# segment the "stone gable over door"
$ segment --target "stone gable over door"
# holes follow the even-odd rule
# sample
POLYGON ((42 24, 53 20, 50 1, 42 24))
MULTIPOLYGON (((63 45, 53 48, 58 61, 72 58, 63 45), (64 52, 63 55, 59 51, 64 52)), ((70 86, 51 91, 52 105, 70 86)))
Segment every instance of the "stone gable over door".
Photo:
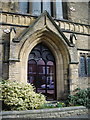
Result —
POLYGON ((68 48, 68 46, 71 46, 64 34, 62 33, 56 24, 53 20, 49 15, 47 12, 45 12, 38 18, 37 18, 35 22, 27 28, 18 36, 13 37, 14 35, 13 31, 11 32, 10 47, 9 65, 9 79, 11 80, 15 80, 21 82, 27 83, 27 73, 28 57, 31 51, 37 44, 42 43, 46 44, 49 49, 50 49, 53 54, 55 58, 56 66, 56 83, 57 89, 56 87, 57 95, 57 99, 61 98, 66 94, 65 91, 68 91, 68 71, 67 71, 69 64, 70 60, 70 56, 68 48))

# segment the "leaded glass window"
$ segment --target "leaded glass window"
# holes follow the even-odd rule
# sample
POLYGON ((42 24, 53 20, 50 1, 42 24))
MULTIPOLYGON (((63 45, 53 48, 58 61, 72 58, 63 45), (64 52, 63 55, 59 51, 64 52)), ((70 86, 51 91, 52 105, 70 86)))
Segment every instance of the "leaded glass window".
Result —
POLYGON ((82 56, 80 58, 80 68, 79 75, 83 77, 86 75, 85 70, 85 58, 86 57, 82 56))
POLYGON ((21 2, 21 0, 18 1, 20 1, 19 4, 19 9, 21 13, 27 13, 28 11, 28 0, 24 1, 26 2, 21 2))
POLYGON ((48 2, 43 2, 42 7, 43 10, 41 11, 44 12, 46 10, 51 16, 51 5, 50 0, 46 1, 48 2))
POLYGON ((58 19, 62 19, 63 17, 62 4, 62 0, 56 0, 56 18, 58 19), (61 8, 61 9, 60 10, 60 8, 61 8))
POLYGON ((38 16, 46 10, 51 16, 57 19, 64 19, 62 18, 66 19, 68 18, 64 15, 67 15, 67 12, 63 9, 67 9, 67 7, 65 7, 66 1, 65 4, 61 1, 63 0, 54 0, 56 1, 49 0, 45 0, 47 1, 43 0, 34 0, 30 2, 28 1, 30 0, 27 0, 22 2, 22 0, 19 0, 19 9, 21 13, 29 13, 33 15, 38 16))
POLYGON ((47 99, 50 100, 54 100, 56 98, 55 95, 55 90, 56 92, 55 87, 55 59, 52 53, 48 48, 48 47, 43 44, 43 43, 41 43, 39 44, 34 47, 29 55, 28 62, 28 82, 34 85, 36 89, 37 94, 38 93, 41 93, 45 95, 46 95, 47 99))
POLYGON ((90 76, 90 57, 87 57, 86 59, 87 65, 86 63, 87 67, 87 75, 90 76))
POLYGON ((33 15, 37 16, 41 14, 41 0, 38 2, 35 1, 37 0, 34 0, 32 5, 31 12, 32 10, 32 15, 33 15))
POLYGON ((86 56, 81 56, 80 59, 80 63, 79 72, 79 76, 82 77, 86 77, 90 76, 90 57, 85 55, 86 56))

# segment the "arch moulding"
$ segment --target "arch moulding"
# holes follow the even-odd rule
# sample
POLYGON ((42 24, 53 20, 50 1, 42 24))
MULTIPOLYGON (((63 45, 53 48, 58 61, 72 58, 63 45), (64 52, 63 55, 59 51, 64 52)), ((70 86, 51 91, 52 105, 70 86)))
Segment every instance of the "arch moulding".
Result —
POLYGON ((69 52, 67 47, 63 42, 60 37, 59 37, 55 34, 49 31, 42 31, 44 32, 39 31, 31 35, 28 39, 24 41, 19 53, 20 65, 19 63, 20 67, 20 78, 19 80, 25 83, 27 83, 27 69, 28 58, 29 54, 34 47, 38 44, 42 42, 50 49, 55 58, 56 68, 56 87, 57 85, 56 89, 57 99, 63 98, 65 94, 65 91, 67 91, 68 87, 66 87, 68 83, 67 81, 68 75, 65 75, 68 73, 67 70, 69 62, 69 52))

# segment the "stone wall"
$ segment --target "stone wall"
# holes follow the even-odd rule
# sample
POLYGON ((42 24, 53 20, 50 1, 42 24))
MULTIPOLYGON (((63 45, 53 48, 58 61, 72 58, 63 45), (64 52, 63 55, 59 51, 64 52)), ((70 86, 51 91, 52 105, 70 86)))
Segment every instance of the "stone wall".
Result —
MULTIPOLYGON (((69 20, 76 22, 88 24, 89 22, 89 13, 90 7, 88 2, 76 2, 72 1, 74 2, 68 2, 69 11, 69 15, 68 16, 69 20)), ((69 1, 70 0, 68 0, 68 1, 69 1)))
MULTIPOLYGON (((90 6, 88 2, 73 2, 75 1, 71 2, 72 1, 68 0, 67 4, 68 8, 67 6, 68 10, 67 8, 68 12, 68 20, 76 22, 88 24, 89 22, 88 18, 89 20, 89 16, 90 6), (84 11, 83 9, 84 7, 84 11)), ((0 3, 0 10, 10 12, 15 12, 19 13, 20 12, 19 9, 19 5, 18 1, 20 0, 15 0, 15 2, 10 0, 6 1, 5 0, 1 2, 0 3)))
POLYGON ((0 1, 0 10, 10 12, 18 12, 19 10, 18 4, 18 0, 12 1, 14 0, 6 0, 8 1, 4 0, 2 1, 0 1))
MULTIPOLYGON (((36 17, 29 15, 14 13, 7 12, 9 13, 5 12, 1 12, 0 15, 0 22, 11 25, 14 24, 15 25, 19 25, 20 26, 21 24, 22 27, 26 26, 26 27, 34 22, 37 17, 36 17)), ((90 26, 84 24, 72 22, 63 20, 58 20, 60 21, 56 20, 55 21, 55 22, 59 27, 62 31, 69 31, 79 33, 86 34, 90 34, 90 26)))
POLYGON ((86 107, 81 106, 79 107, 70 107, 60 108, 46 109, 34 110, 20 111, 10 111, 2 112, 0 113, 0 117, 2 117, 4 119, 11 119, 9 118, 14 119, 18 118, 17 119, 23 118, 21 119, 25 118, 24 119, 26 118, 31 119, 29 118, 33 119, 37 119, 36 118, 40 119, 43 118, 41 119, 46 118, 44 119, 53 118, 51 119, 56 118, 65 118, 75 116, 83 115, 86 114, 84 115, 88 114, 88 109, 84 108, 86 107))
POLYGON ((16 13, 12 13, 8 12, 10 13, 5 12, 1 12, 0 15, 0 22, 6 23, 9 24, 22 25, 22 26, 25 25, 30 25, 35 19, 36 18, 31 16, 31 15, 17 14, 19 13, 14 14, 16 13))
MULTIPOLYGON (((71 20, 72 21, 65 20, 58 20, 54 19, 54 21, 58 26, 58 30, 60 27, 60 30, 64 33, 70 43, 70 37, 71 33, 74 33, 77 39, 76 41, 74 38, 75 42, 75 46, 71 47, 68 47, 68 45, 67 45, 70 56, 69 55, 70 59, 71 60, 67 63, 68 59, 64 61, 64 64, 63 64, 59 62, 62 61, 61 58, 57 59, 58 62, 56 67, 58 67, 56 77, 57 75, 57 91, 58 91, 63 88, 63 90, 61 90, 62 93, 66 91, 63 91, 66 90, 68 93, 67 88, 67 84, 71 85, 70 86, 70 90, 72 91, 76 88, 78 87, 85 88, 88 86, 88 78, 86 77, 80 78, 78 75, 79 62, 80 52, 86 52, 90 53, 90 49, 88 43, 89 43, 90 31, 90 25, 86 25, 88 24, 88 14, 87 16, 88 10, 88 4, 86 3, 78 3, 74 2, 72 3, 68 3, 69 11, 69 20, 71 20), (64 67, 60 67, 60 65, 65 67, 65 69, 62 68, 64 67), (61 81, 62 81, 64 85, 61 85, 61 81), (75 9, 75 11, 74 12, 71 8, 75 9), (68 77, 68 72, 71 75, 69 76, 68 77), (69 67, 69 72, 68 69, 68 65, 69 67), (83 9, 84 7, 84 11, 82 11, 83 9), (73 21, 77 21, 75 22, 71 22, 73 21), (66 63, 68 64, 66 65, 65 65, 66 63), (66 82, 69 81, 69 83, 66 82), (81 24, 84 23, 86 24, 81 24), (81 49, 83 50, 78 50, 81 49), (60 77, 63 76, 65 77, 60 77)), ((1 53, 0 54, 0 76, 3 76, 4 80, 8 78, 8 75, 11 80, 15 80, 19 79, 21 81, 27 82, 27 75, 25 75, 25 71, 21 73, 22 67, 23 69, 27 68, 25 63, 26 57, 23 59, 21 59, 25 61, 20 65, 20 62, 17 57, 13 59, 11 59, 9 55, 11 55, 16 56, 18 53, 20 45, 19 43, 15 43, 11 40, 15 37, 16 38, 20 36, 21 33, 22 35, 23 30, 30 26, 30 25, 34 24, 35 21, 37 17, 32 16, 28 14, 21 14, 17 12, 18 10, 18 6, 17 2, 12 4, 7 2, 2 3, 4 4, 0 4, 1 6, 1 10, 5 11, 7 12, 0 12, 0 25, 1 23, 0 30, 1 34, 0 39, 0 49, 1 53), (13 37, 9 38, 10 36, 8 35, 12 34, 12 31, 9 30, 14 27, 16 31, 16 34, 14 31, 13 37), (10 41, 10 46, 6 47, 8 49, 4 50, 4 49, 7 42, 9 43, 10 41), (5 31, 9 31, 9 33, 5 33, 5 31), (21 80, 20 76, 21 74, 22 78, 21 80)), ((58 51, 57 54, 60 55, 60 52, 62 52, 63 60, 67 56, 64 51, 65 51, 66 48, 63 48, 60 42, 57 41, 57 37, 53 36, 55 34, 51 35, 48 30, 48 34, 44 34, 38 39, 44 38, 42 39, 48 40, 48 47, 50 42, 51 47, 52 49, 52 46, 55 42, 56 46, 57 44, 56 49, 54 45, 52 51, 55 51, 53 52, 56 56, 56 50, 58 51), (47 38, 50 37, 50 40, 47 38), (46 35, 47 37, 44 36, 46 35), (51 42, 54 41, 53 43, 51 42)), ((42 18, 38 25, 30 30, 33 31, 34 29, 38 31, 37 27, 41 29, 42 25, 40 24, 45 21, 46 17, 44 20, 42 18)), ((37 38, 33 39, 35 36, 33 33, 33 38, 28 41, 30 41, 28 44, 30 47, 31 41, 34 41, 36 45, 38 42, 36 40, 36 39, 37 38)), ((54 28, 54 27, 49 26, 52 24, 49 21, 48 25, 53 32, 54 28)), ((26 49, 22 54, 24 53, 24 55, 27 54, 26 49)), ((58 97, 61 93, 58 92, 58 97)), ((32 44, 32 47, 34 47, 34 44, 32 44)), ((31 48, 28 49, 31 50, 31 48)))
MULTIPOLYGON (((71 32, 70 34, 68 31, 72 32, 76 32, 76 36, 77 40, 75 40, 75 47, 68 47, 70 53, 71 61, 73 63, 77 63, 75 64, 72 64, 71 64, 69 73, 71 74, 69 79, 70 89, 72 91, 76 88, 78 87, 85 88, 88 86, 88 78, 79 78, 78 74, 78 70, 79 64, 77 64, 80 61, 79 60, 79 50, 77 51, 78 47, 80 49, 89 49, 88 42, 89 35, 89 31, 90 27, 87 25, 76 23, 71 22, 67 21, 57 21, 55 20, 56 23, 60 28, 69 40, 71 32), (83 86, 83 83, 87 83, 85 84, 83 86)), ((17 36, 19 36, 19 34, 23 32, 23 30, 27 28, 28 26, 34 22, 36 18, 33 17, 29 15, 30 16, 25 15, 12 13, 8 13, 4 12, 5 13, 1 13, 1 18, 4 18, 2 19, 1 19, 3 23, 3 26, 1 26, 1 30, 2 34, 1 38, 1 43, 2 43, 2 39, 5 42, 10 40, 8 36, 10 34, 4 33, 4 29, 5 30, 9 29, 10 30, 13 26, 16 30, 15 38, 17 36), (15 17, 16 15, 17 19, 15 17), (5 22, 6 24, 6 25, 4 24, 5 22), (21 25, 22 27, 19 26, 21 25), (4 19, 4 23, 3 21, 4 19), (15 21, 16 19, 16 23, 15 21)), ((19 61, 15 60, 18 62, 6 63, 4 61, 3 66, 3 71, 2 69, 1 74, 3 74, 3 78, 6 79, 7 79, 9 75, 9 78, 12 80, 20 79, 18 80, 22 81, 20 77, 19 78, 20 72, 19 73, 20 68, 19 65, 19 61), (12 69, 10 66, 8 69, 8 65, 13 66, 12 69), (15 68, 15 65, 17 65, 17 68, 15 68), (10 73, 12 72, 13 74, 10 73)), ((15 57, 15 52, 16 50, 14 48, 16 48, 17 44, 18 43, 15 43, 13 48, 12 48, 13 42, 11 42, 10 49, 11 53, 9 54, 13 54, 15 57), (12 51, 13 50, 13 53, 12 51)), ((5 44, 1 44, 1 52, 2 51, 4 50, 4 45, 5 44)), ((2 54, 1 58, 3 59, 3 55, 5 54, 2 54)), ((2 63, 1 61, 1 65, 2 67, 2 63)), ((60 75, 60 73, 57 74, 60 75)), ((16 53, 17 54, 18 52, 16 52, 16 53)), ((18 51, 18 47, 17 50, 18 51)), ((66 86, 65 87, 66 89, 66 86)))

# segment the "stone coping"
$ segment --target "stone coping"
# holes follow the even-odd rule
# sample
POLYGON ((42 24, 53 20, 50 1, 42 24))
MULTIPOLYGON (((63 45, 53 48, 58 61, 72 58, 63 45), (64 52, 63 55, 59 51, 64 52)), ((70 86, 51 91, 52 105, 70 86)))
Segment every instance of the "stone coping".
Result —
POLYGON ((5 119, 8 118, 59 118, 64 117, 71 116, 75 115, 88 114, 88 109, 86 107, 82 106, 77 106, 73 107, 70 107, 56 108, 43 109, 33 110, 17 111, 1 111, 0 113, 0 117, 5 118, 5 119))

